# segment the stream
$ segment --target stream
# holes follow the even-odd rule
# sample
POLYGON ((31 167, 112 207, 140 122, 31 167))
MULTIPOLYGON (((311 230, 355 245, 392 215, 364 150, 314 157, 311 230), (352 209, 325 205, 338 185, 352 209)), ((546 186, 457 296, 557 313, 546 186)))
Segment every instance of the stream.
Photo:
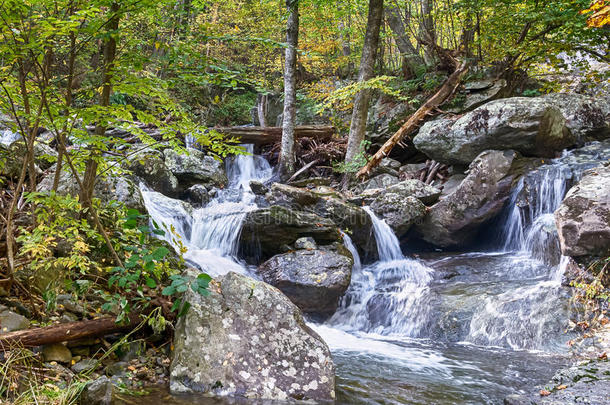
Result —
MULTIPOLYGON (((610 145, 597 143, 561 156, 526 174, 515 187, 504 213, 485 232, 489 241, 476 251, 423 253, 415 258, 405 256, 397 238, 386 223, 367 210, 373 222, 379 261, 362 265, 348 235, 343 241, 355 258, 351 284, 336 313, 324 323, 310 323, 311 327, 326 341, 332 352, 336 367, 338 404, 500 404, 505 396, 530 389, 549 380, 557 369, 569 362, 567 342, 575 336, 567 332, 570 314, 569 291, 561 285, 565 262, 560 255, 553 217, 566 192, 585 170, 598 164, 610 151, 610 145)), ((221 191, 204 207, 193 209, 181 201, 175 200, 141 186, 147 208, 154 221, 173 227, 188 250, 185 257, 189 264, 213 276, 235 271, 257 278, 253 268, 238 257, 237 241, 246 212, 257 208, 255 198, 249 187, 250 180, 266 181, 272 177, 272 169, 264 158, 250 155, 227 159, 228 187, 221 191)), ((197 396, 173 396, 161 389, 149 397, 131 399, 124 403, 206 404, 253 404, 274 402, 225 398, 214 399, 197 396)), ((168 232, 167 240, 177 247, 177 238, 168 232)))

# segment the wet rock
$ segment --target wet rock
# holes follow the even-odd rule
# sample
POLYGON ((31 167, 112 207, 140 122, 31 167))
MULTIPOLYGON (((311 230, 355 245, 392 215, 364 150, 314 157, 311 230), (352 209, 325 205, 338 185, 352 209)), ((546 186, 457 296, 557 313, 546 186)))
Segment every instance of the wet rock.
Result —
POLYGON ((422 235, 423 239, 434 245, 443 247, 456 246, 462 246, 473 242, 480 226, 498 214, 508 198, 513 177, 511 170, 514 162, 517 158, 517 153, 513 151, 487 151, 480 154, 470 165, 468 175, 453 192, 431 207, 423 220, 416 225, 417 232, 422 235))
POLYGON ((302 250, 274 256, 259 267, 258 272, 264 281, 280 289, 294 303, 304 312, 330 314, 336 310, 340 298, 344 293, 349 285, 353 263, 353 259, 347 249, 343 248, 337 250, 326 248, 302 250))
POLYGON ((42 356, 46 362, 56 361, 56 362, 68 364, 72 361, 72 355, 70 351, 67 347, 62 344, 57 343, 43 346, 42 351, 42 356))
POLYGON ((135 175, 144 180, 149 187, 154 190, 169 196, 175 196, 178 191, 178 180, 174 175, 167 167, 165 163, 163 153, 160 151, 152 149, 148 149, 139 152, 126 160, 127 169, 131 170, 135 175))
POLYGON ((435 160, 449 164, 468 164, 479 154, 486 150, 515 150, 527 156, 554 157, 557 152, 581 142, 592 136, 600 139, 608 136, 609 129, 607 119, 610 109, 606 102, 577 94, 559 94, 534 98, 516 97, 493 101, 457 118, 445 118, 429 122, 423 125, 414 141, 416 148, 435 160))
POLYGON ((172 149, 167 149, 164 151, 165 157, 165 165, 177 178, 181 187, 187 188, 195 184, 201 184, 207 187, 224 187, 228 182, 223 163, 204 153, 196 149, 191 148, 187 148, 188 154, 180 154, 172 149))
POLYGON ((314 204, 318 200, 318 196, 312 192, 306 189, 287 185, 279 183, 274 183, 271 187, 270 191, 267 197, 267 201, 272 205, 279 205, 295 209, 298 209, 308 205, 314 204))
POLYGON ((146 342, 142 340, 136 340, 122 345, 119 349, 119 359, 123 362, 127 362, 134 359, 137 359, 138 357, 146 352, 146 342))
POLYGON ((267 399, 334 400, 334 368, 328 347, 319 336, 306 325, 298 308, 276 288, 264 283, 236 273, 229 273, 217 279, 217 285, 213 285, 208 296, 204 297, 189 290, 185 297, 191 304, 190 310, 177 323, 174 343, 175 349, 170 371, 170 388, 172 392, 199 392, 215 395, 225 395, 267 399))
POLYGON ((30 323, 28 319, 21 315, 9 310, 7 307, 0 305, 0 334, 24 329, 28 329, 30 323))
POLYGON ((385 191, 376 197, 369 206, 377 216, 384 220, 392 229, 398 237, 403 236, 410 228, 413 224, 421 220, 426 213, 426 206, 418 199, 411 196, 405 197, 397 192, 385 191))
POLYGON ((308 212, 294 210, 278 206, 268 207, 249 212, 244 219, 240 236, 240 245, 246 253, 253 247, 260 248, 260 252, 249 252, 253 253, 261 253, 263 257, 269 257, 280 251, 283 245, 291 245, 298 239, 302 237, 312 237, 318 244, 329 244, 339 240, 340 236, 339 230, 335 224, 330 220, 308 212))
POLYGON ((296 187, 307 187, 328 186, 332 183, 330 178, 316 177, 310 177, 312 178, 307 178, 290 182, 289 184, 296 187))
POLYGON ((262 196, 266 194, 269 190, 269 188, 263 183, 259 181, 255 180, 251 180, 249 184, 251 191, 256 195, 260 195, 262 196))
POLYGON ((594 168, 586 171, 578 184, 569 190, 561 205, 555 214, 555 218, 558 231, 562 254, 569 256, 598 255, 607 255, 610 249, 610 165, 606 165, 594 168))
POLYGON ((84 388, 79 399, 81 404, 92 405, 112 405, 116 389, 112 381, 107 376, 103 376, 89 383, 84 388))
POLYGON ((454 192, 461 183, 467 176, 463 174, 455 174, 450 176, 447 180, 442 186, 442 190, 440 198, 444 198, 454 192))
POLYGON ((205 186, 198 184, 192 186, 184 193, 184 197, 192 204, 196 206, 202 206, 207 204, 210 200, 210 195, 208 191, 205 186))
POLYGON ((312 250, 318 248, 314 239, 310 237, 304 237, 296 240, 294 246, 295 244, 295 249, 301 249, 312 250))
MULTIPOLYGON (((138 186, 130 177, 116 174, 110 174, 106 177, 101 177, 97 179, 94 190, 94 197, 99 198, 105 205, 113 200, 123 203, 126 207, 136 209, 142 213, 147 213, 142 196, 138 186)), ((61 195, 67 195, 78 196, 80 191, 78 184, 70 172, 64 168, 61 173, 57 193, 61 195)), ((51 191, 53 186, 54 170, 44 177, 38 186, 38 191, 51 191)))

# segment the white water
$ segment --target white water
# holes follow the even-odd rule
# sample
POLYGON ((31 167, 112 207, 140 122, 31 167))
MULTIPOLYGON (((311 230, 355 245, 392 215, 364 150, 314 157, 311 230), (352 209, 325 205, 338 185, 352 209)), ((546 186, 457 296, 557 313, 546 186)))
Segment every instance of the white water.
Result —
MULTIPOLYGON (((340 307, 328 322, 330 326, 349 331, 363 331, 385 335, 394 334, 405 336, 416 336, 420 331, 429 309, 425 299, 431 279, 431 269, 418 261, 407 258, 402 254, 398 240, 389 226, 382 220, 378 218, 370 208, 364 206, 364 210, 371 216, 378 251, 379 261, 371 265, 354 267, 350 286, 341 302, 340 307)), ((351 240, 346 238, 346 246, 351 245, 351 240)), ((352 254, 358 255, 354 248, 352 254)), ((359 257, 356 263, 361 263, 359 257)))
POLYGON ((181 248, 181 244, 186 248, 185 259, 205 272, 213 276, 224 274, 230 271, 245 273, 247 268, 237 256, 237 246, 243 221, 248 212, 256 209, 255 196, 250 189, 249 182, 253 180, 265 181, 272 176, 272 169, 266 160, 259 156, 253 155, 253 145, 246 145, 247 155, 241 155, 227 160, 226 166, 229 183, 227 188, 217 191, 216 197, 203 207, 194 209, 181 200, 173 199, 151 190, 142 185, 141 189, 145 203, 152 220, 175 232, 166 231, 165 239, 169 241, 178 252, 181 248))
POLYGON ((6 146, 9 146, 14 142, 20 139, 19 133, 15 133, 8 129, 0 129, 0 143, 6 146))

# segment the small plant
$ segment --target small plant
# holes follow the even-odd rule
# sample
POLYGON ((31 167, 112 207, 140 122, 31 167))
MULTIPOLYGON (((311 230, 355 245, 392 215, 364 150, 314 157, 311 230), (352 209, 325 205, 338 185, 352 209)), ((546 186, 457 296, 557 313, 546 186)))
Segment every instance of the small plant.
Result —
POLYGON ((360 145, 359 152, 355 155, 353 159, 349 161, 337 162, 333 163, 333 170, 338 173, 355 173, 368 163, 370 156, 367 151, 371 144, 371 142, 367 140, 363 140, 360 145))

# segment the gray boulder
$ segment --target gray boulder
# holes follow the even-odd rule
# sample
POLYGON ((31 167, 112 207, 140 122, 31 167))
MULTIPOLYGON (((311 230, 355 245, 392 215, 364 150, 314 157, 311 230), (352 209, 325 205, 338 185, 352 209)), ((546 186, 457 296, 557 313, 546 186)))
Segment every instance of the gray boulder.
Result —
POLYGON ((137 176, 145 181, 148 186, 154 190, 170 196, 175 196, 178 191, 178 180, 165 164, 163 153, 160 151, 152 149, 148 149, 139 152, 126 160, 126 167, 130 170, 137 176))
MULTIPOLYGON (((122 174, 109 173, 106 177, 101 177, 97 179, 94 189, 94 197, 99 198, 103 203, 107 203, 113 200, 123 203, 126 207, 136 209, 142 213, 147 213, 146 208, 139 188, 131 178, 122 174)), ((75 196, 79 195, 80 190, 77 182, 68 168, 64 167, 61 172, 57 193, 61 195, 70 195, 75 196)), ((45 176, 38 185, 38 191, 51 191, 53 186, 54 170, 53 170, 45 176)))
POLYGON ((186 315, 178 320, 174 341, 175 349, 170 371, 170 390, 175 393, 198 392, 210 395, 225 395, 245 397, 251 399, 332 401, 335 397, 334 367, 329 349, 322 339, 306 325, 299 309, 275 287, 236 273, 229 273, 216 280, 216 284, 212 284, 209 295, 205 297, 188 290, 185 297, 191 305, 186 315))
POLYGON ((364 190, 385 188, 391 185, 397 184, 399 181, 397 175, 393 175, 388 173, 384 173, 371 178, 365 182, 357 185, 355 189, 360 192, 364 190))
POLYGON ((562 254, 568 256, 599 255, 607 255, 610 250, 610 165, 606 164, 605 166, 596 167, 585 172, 580 182, 569 190, 560 207, 555 213, 555 218, 558 231, 562 254))
POLYGON ((264 259, 282 251, 285 245, 291 245, 298 239, 302 237, 311 237, 320 245, 328 244, 340 240, 340 232, 336 225, 330 220, 309 212, 299 211, 280 206, 267 207, 249 212, 246 216, 243 223, 239 243, 246 255, 253 254, 261 254, 264 259), (260 252, 253 252, 249 251, 253 246, 259 248, 260 252))
POLYGON ((605 101, 577 94, 558 94, 533 98, 517 97, 497 100, 488 103, 458 118, 445 118, 424 124, 413 141, 416 148, 433 159, 448 164, 469 164, 477 155, 486 150, 515 150, 527 156, 554 157, 557 152, 583 141, 590 137, 600 139, 608 136, 609 132, 608 119, 610 108, 605 101))
POLYGON ((443 247, 458 246, 463 246, 473 241, 480 226, 498 214, 509 196, 511 186, 514 176, 511 169, 518 155, 513 151, 487 151, 480 154, 470 165, 468 175, 455 190, 429 209, 428 213, 422 221, 416 225, 417 232, 422 235, 423 239, 434 245, 443 247))
POLYGON ((348 250, 342 247, 338 249, 323 248, 310 250, 300 250, 274 256, 258 267, 258 272, 264 281, 278 288, 295 304, 304 312, 314 313, 331 314, 336 310, 340 298, 348 288, 351 278, 351 272, 354 260, 348 250))
POLYGON ((102 377, 90 382, 84 387, 79 399, 80 404, 95 405, 110 405, 112 404, 118 390, 114 385, 111 379, 103 375, 102 377))
POLYGON ((7 307, 0 305, 0 334, 20 330, 29 328, 29 320, 21 315, 9 310, 7 307))
POLYGON ((223 163, 204 153, 196 149, 191 148, 187 148, 187 154, 180 154, 171 148, 164 151, 165 157, 165 164, 170 171, 176 176, 182 188, 187 188, 195 184, 201 184, 207 187, 224 187, 228 182, 223 163))
POLYGON ((426 213, 426 206, 418 199, 411 196, 406 197, 396 192, 384 192, 374 199, 370 206, 377 216, 384 220, 392 229, 399 238, 405 234, 410 228, 414 224, 422 219, 426 213))
POLYGON ((371 204, 378 196, 387 193, 395 193, 405 198, 408 197, 415 197, 423 203, 429 205, 437 201, 442 192, 439 189, 416 179, 407 179, 383 189, 369 189, 349 200, 355 203, 371 204))
MULTIPOLYGON (((15 179, 20 175, 23 163, 23 159, 27 151, 25 144, 21 139, 12 143, 8 147, 0 144, 0 158, 4 160, 4 164, 1 168, 0 175, 15 179)), ((57 157, 57 151, 45 144, 40 142, 34 142, 34 155, 35 169, 38 174, 52 166, 57 157)))

